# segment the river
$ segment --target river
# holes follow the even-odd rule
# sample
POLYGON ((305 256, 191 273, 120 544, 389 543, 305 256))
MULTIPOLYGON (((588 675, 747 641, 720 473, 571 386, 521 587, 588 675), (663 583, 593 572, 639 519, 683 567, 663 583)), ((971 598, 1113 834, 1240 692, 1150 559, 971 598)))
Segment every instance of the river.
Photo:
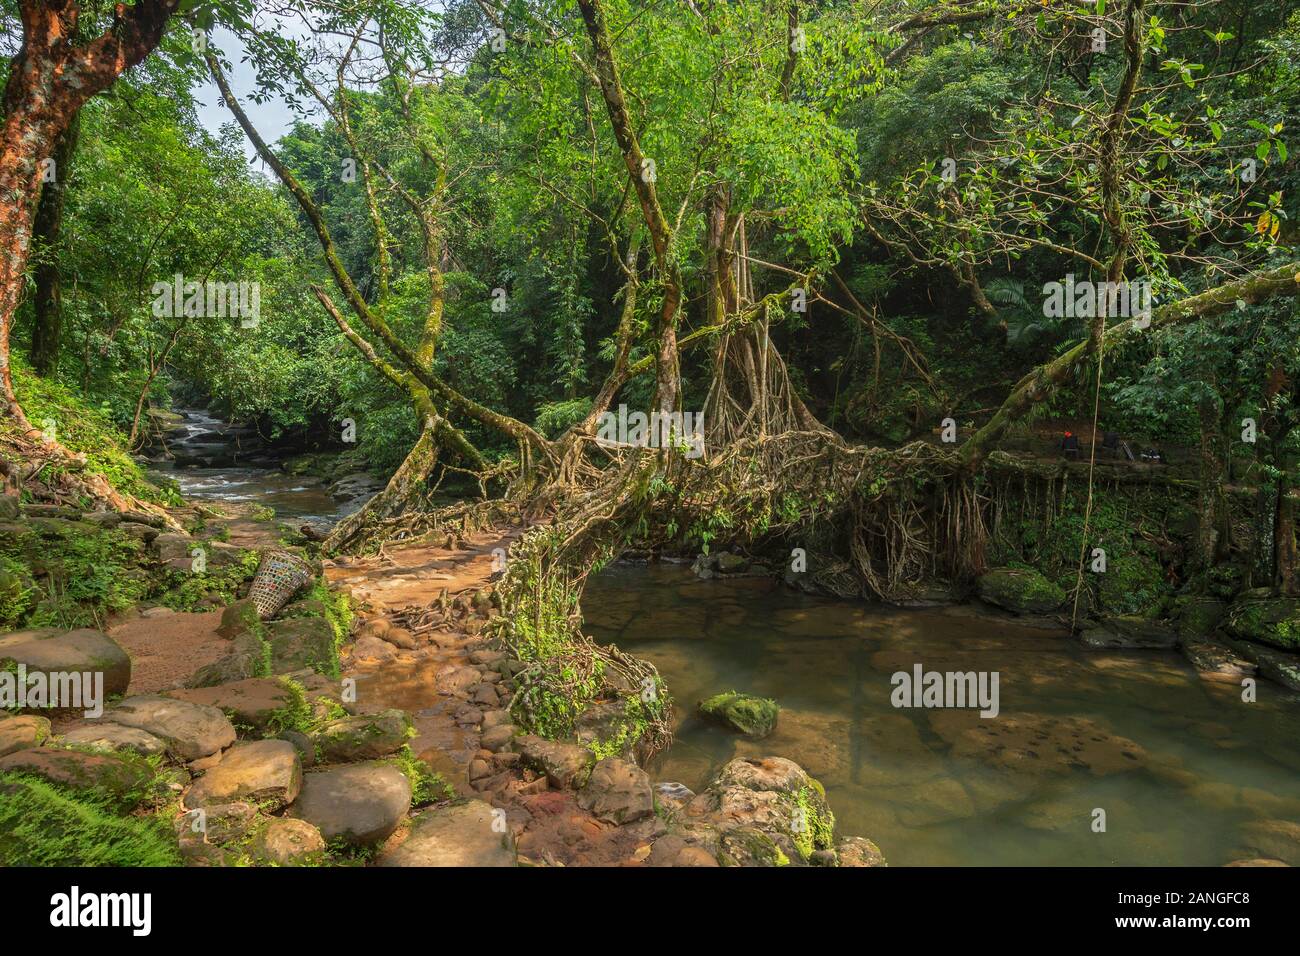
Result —
POLYGON ((677 702, 675 742, 648 767, 654 780, 676 780, 697 791, 723 762, 736 756, 780 755, 793 759, 822 781, 842 832, 871 837, 895 865, 1221 865, 1243 856, 1240 826, 1254 820, 1300 817, 1300 696, 1261 679, 1256 703, 1243 703, 1241 686, 1207 683, 1175 652, 1086 650, 1063 632, 1034 628, 971 607, 907 610, 808 597, 764 579, 700 581, 683 567, 616 564, 590 580, 582 600, 588 633, 656 664, 677 702), (983 719, 975 710, 894 708, 892 676, 918 665, 926 671, 998 672, 999 716, 983 719), (696 717, 693 707, 703 697, 733 689, 776 699, 782 707, 775 733, 763 740, 748 740, 696 717))

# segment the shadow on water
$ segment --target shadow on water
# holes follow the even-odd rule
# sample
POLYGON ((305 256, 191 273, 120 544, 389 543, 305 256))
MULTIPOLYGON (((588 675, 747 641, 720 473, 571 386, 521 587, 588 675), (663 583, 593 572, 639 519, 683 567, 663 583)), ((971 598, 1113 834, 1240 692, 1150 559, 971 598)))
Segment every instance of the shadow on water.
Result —
POLYGON ((697 790, 728 758, 777 754, 795 760, 824 783, 841 832, 875 839, 894 865, 1218 865, 1247 856, 1241 825, 1260 819, 1300 820, 1300 696, 1261 680, 1256 703, 1242 702, 1240 686, 1204 683, 1182 657, 1169 651, 1087 651, 1062 632, 1031 628, 969 607, 906 610, 808 597, 763 579, 701 582, 682 567, 614 565, 588 583, 583 603, 588 633, 656 663, 677 703, 675 744, 649 768, 655 780, 677 780, 697 790), (974 710, 893 707, 891 675, 919 664, 927 671, 998 672, 1001 713, 986 720, 974 710), (731 688, 776 699, 782 707, 777 730, 765 740, 751 741, 701 721, 693 712, 698 699, 731 688), (1105 832, 1094 832, 1095 810, 1105 811, 1105 832))

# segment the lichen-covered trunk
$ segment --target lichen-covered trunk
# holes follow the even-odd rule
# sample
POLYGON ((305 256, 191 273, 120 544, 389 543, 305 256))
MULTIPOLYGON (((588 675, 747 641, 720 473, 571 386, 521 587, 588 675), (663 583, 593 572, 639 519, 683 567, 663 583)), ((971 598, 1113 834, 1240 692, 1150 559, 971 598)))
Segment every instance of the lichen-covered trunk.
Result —
POLYGON ((1218 406, 1213 396, 1207 395, 1197 404, 1200 423, 1200 481, 1196 562, 1203 571, 1211 568, 1226 550, 1229 527, 1227 519, 1227 505, 1223 489, 1226 466, 1223 454, 1218 406))

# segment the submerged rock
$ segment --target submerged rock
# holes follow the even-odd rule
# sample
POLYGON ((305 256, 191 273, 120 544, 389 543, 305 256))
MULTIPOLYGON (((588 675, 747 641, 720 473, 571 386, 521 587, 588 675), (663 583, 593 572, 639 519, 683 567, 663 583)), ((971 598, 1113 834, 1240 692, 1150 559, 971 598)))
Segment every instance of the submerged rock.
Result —
POLYGON ((1196 668, 1201 679, 1213 682, 1238 683, 1245 677, 1253 676, 1257 671, 1256 665, 1225 645, 1211 640, 1201 639, 1192 639, 1182 641, 1180 648, 1183 654, 1196 668))
POLYGON ((723 724, 749 737, 766 737, 776 726, 779 710, 778 704, 773 700, 732 691, 716 695, 699 702, 699 712, 704 718, 723 724))

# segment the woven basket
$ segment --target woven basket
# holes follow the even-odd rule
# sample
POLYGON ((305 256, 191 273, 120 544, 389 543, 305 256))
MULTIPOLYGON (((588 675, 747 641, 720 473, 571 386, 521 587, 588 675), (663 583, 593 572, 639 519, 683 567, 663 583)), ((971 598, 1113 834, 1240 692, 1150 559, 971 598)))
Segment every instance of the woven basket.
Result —
POLYGON ((270 618, 285 606, 296 592, 312 577, 310 566, 294 554, 282 550, 264 553, 251 588, 249 597, 260 618, 265 619, 270 618))

